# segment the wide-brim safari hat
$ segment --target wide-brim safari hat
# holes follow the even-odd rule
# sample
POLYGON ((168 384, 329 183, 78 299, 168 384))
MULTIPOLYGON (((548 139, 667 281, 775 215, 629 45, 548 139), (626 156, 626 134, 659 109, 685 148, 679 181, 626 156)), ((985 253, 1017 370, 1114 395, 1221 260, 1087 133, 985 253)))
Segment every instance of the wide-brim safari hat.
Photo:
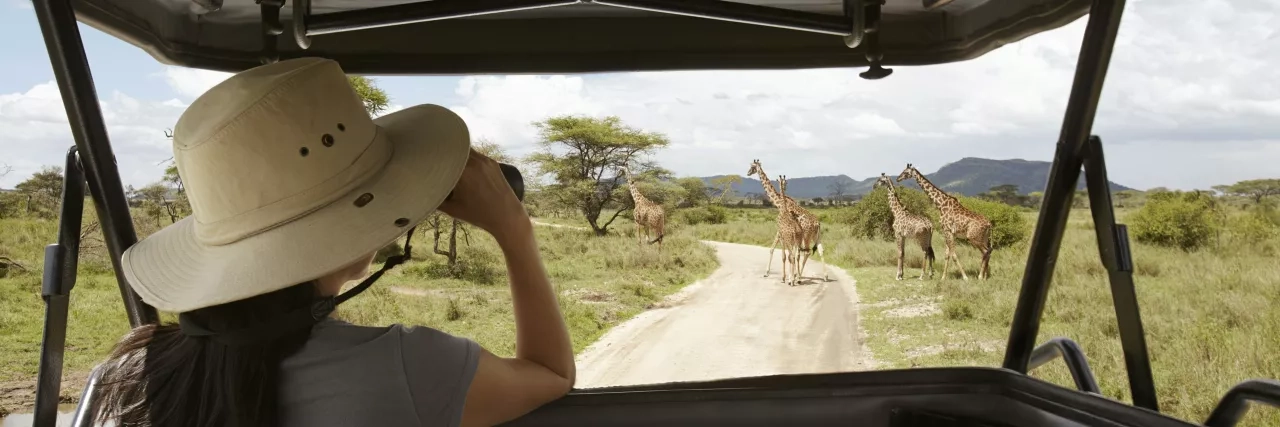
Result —
POLYGON ((236 74, 204 93, 183 113, 173 132, 174 158, 194 213, 137 243, 122 254, 122 270, 133 289, 149 304, 163 311, 182 312, 248 298, 312 280, 346 267, 395 240, 434 211, 454 188, 471 151, 469 132, 463 120, 445 107, 419 104, 372 120, 336 61, 304 57, 261 66, 236 74))

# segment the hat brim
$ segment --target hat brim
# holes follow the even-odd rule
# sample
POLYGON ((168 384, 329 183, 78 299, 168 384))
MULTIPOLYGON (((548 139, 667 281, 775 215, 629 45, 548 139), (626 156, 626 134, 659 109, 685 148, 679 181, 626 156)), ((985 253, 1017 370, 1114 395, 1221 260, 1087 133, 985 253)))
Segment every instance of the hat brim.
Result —
POLYGON ((387 138, 392 148, 391 158, 381 170, 346 195, 321 208, 287 223, 229 244, 214 246, 200 243, 195 236, 195 217, 189 216, 159 231, 134 245, 123 253, 121 266, 126 279, 144 301, 161 311, 182 312, 243 299, 277 290, 318 278, 349 265, 390 243, 436 210, 457 183, 469 157, 470 137, 465 122, 451 110, 435 105, 419 105, 375 119, 381 137, 387 138), (356 206, 354 201, 366 192, 374 196, 366 205, 356 206))

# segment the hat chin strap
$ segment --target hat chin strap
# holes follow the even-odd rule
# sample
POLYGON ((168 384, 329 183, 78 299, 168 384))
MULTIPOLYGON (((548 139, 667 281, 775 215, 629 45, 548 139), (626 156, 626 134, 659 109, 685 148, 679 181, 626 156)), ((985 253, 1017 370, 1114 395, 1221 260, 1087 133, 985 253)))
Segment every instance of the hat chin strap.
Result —
POLYGON ((205 337, 225 345, 234 346, 248 345, 272 340, 287 333, 312 326, 329 316, 337 306, 371 287, 385 272, 409 260, 411 256, 411 239, 417 226, 410 228, 406 237, 403 254, 387 258, 382 267, 350 290, 340 295, 314 298, 310 304, 269 319, 243 328, 224 331, 213 331, 201 325, 187 313, 178 313, 179 325, 183 334, 192 337, 205 337))

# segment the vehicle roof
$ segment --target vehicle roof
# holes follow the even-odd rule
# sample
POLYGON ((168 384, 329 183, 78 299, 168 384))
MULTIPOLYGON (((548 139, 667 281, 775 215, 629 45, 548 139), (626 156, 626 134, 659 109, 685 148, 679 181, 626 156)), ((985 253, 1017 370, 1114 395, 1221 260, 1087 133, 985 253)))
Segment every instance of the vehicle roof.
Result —
MULTIPOLYGON (((782 69, 867 66, 866 42, 856 48, 847 48, 841 36, 608 6, 587 0, 563 6, 413 23, 312 36, 310 49, 301 50, 294 41, 290 18, 295 0, 289 0, 279 12, 284 31, 275 42, 281 59, 302 56, 319 56, 338 60, 348 72, 360 74, 500 74, 729 69, 782 69)), ((163 64, 236 72, 259 64, 264 40, 259 5, 252 0, 72 0, 80 21, 145 50, 163 64), (215 12, 196 6, 223 3, 215 12)), ((1000 46, 1068 24, 1089 12, 1090 0, 885 0, 879 34, 884 65, 926 65, 974 59, 1000 46)), ((836 24, 844 23, 843 0, 751 0, 735 2, 804 12, 836 24)), ((312 15, 416 3, 411 0, 311 0, 312 15)), ((526 0, 436 0, 432 3, 519 3, 526 0)), ((695 4, 726 3, 713 0, 686 0, 695 4)))

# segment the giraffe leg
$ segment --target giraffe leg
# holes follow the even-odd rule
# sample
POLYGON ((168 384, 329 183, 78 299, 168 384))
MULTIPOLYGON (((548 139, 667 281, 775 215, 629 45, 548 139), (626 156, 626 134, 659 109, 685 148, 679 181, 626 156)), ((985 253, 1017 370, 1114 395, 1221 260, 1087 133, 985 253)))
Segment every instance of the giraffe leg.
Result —
POLYGON ((827 273, 824 254, 824 250, 821 237, 821 230, 820 227, 813 242, 814 244, 811 250, 816 251, 821 264, 823 280, 825 282, 829 281, 829 277, 827 273))
POLYGON ((956 250, 954 238, 953 237, 950 243, 949 241, 949 252, 951 252, 951 256, 954 257, 955 263, 962 276, 962 280, 968 281, 967 275, 966 271, 961 262, 958 255, 958 250, 956 250))
POLYGON ((900 233, 896 233, 897 257, 897 271, 895 280, 902 280, 904 275, 905 242, 905 237, 900 233))
POLYGON ((789 252, 787 247, 783 246, 781 249, 782 255, 782 267, 781 265, 782 273, 782 282, 787 285, 787 266, 789 259, 789 252))
MULTIPOLYGON (((771 269, 772 258, 774 254, 775 249, 778 245, 780 240, 781 233, 780 231, 775 234, 775 238, 772 243, 769 252, 769 257, 765 272, 763 277, 768 277, 769 273, 771 269)), ((784 264, 785 262, 785 254, 784 256, 784 264)))
POLYGON ((801 241, 798 250, 794 255, 796 263, 800 266, 795 271, 794 277, 797 282, 801 279, 805 267, 806 267, 808 259, 810 255, 810 249, 808 239, 801 241))
POLYGON ((942 273, 942 278, 947 280, 952 258, 953 258, 954 246, 954 241, 952 235, 948 233, 944 236, 945 238, 946 252, 944 256, 944 265, 942 273))
POLYGON ((925 280, 926 269, 930 278, 933 278, 934 268, 934 262, 935 256, 931 243, 931 233, 923 233, 917 237, 918 243, 924 255, 924 260, 922 263, 920 280, 925 280))

